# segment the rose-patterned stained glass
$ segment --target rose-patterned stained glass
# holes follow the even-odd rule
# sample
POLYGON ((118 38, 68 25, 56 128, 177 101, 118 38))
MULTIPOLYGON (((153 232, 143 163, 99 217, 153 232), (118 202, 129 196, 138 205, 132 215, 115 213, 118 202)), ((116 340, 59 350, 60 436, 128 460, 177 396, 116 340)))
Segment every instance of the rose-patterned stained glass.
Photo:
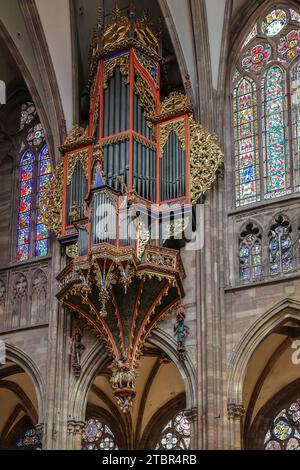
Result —
POLYGON ((265 450, 300 450, 300 436, 299 432, 300 430, 299 426, 300 412, 300 400, 298 399, 284 409, 275 417, 270 426, 270 428, 266 434, 264 441, 264 446, 265 450))
POLYGON ((252 49, 248 50, 242 58, 241 65, 243 69, 247 72, 253 73, 255 74, 259 74, 263 68, 267 65, 271 58, 272 54, 272 50, 270 44, 264 43, 266 44, 259 44, 255 45, 252 49))
POLYGON ((21 109, 21 113, 20 130, 25 129, 23 128, 27 125, 30 125, 35 118, 36 116, 36 109, 33 103, 28 102, 28 103, 22 105, 21 109))
POLYGON ((242 241, 240 245, 240 282, 246 282, 255 281, 261 279, 262 275, 262 251, 261 240, 253 234, 248 234, 242 241))
MULTIPOLYGON (((257 197, 246 199, 241 203, 241 192, 238 186, 241 178, 238 174, 239 162, 237 144, 237 114, 234 115, 235 172, 236 206, 288 195, 292 190, 300 192, 300 48, 300 13, 293 9, 277 8, 270 12, 261 23, 258 17, 251 28, 247 32, 247 36, 241 47, 241 53, 233 70, 234 106, 236 110, 236 85, 238 80, 248 80, 251 74, 255 88, 253 96, 257 104, 257 140, 257 166, 260 170, 260 174, 257 180, 260 186, 257 190, 257 197), (239 72, 243 77, 238 77, 239 72)), ((251 172, 248 181, 252 178, 251 172)))
POLYGON ((158 442, 155 448, 157 450, 187 450, 190 448, 191 432, 190 423, 186 416, 184 412, 180 412, 172 419, 164 427, 162 431, 158 442))
POLYGON ((277 223, 271 227, 269 238, 269 247, 270 267, 270 271, 272 275, 277 275, 281 273, 285 273, 291 271, 293 267, 293 250, 291 234, 291 228, 290 223, 281 216, 277 219, 277 223))
POLYGON ((20 449, 25 449, 26 448, 32 450, 41 450, 42 448, 42 443, 40 433, 39 433, 34 429, 30 429, 25 432, 24 436, 21 437, 18 442, 17 445, 20 449))
POLYGON ((266 16, 266 17, 262 24, 262 33, 267 35, 271 37, 275 36, 284 28, 287 23, 287 15, 285 11, 281 9, 277 9, 272 11, 266 16))
POLYGON ((245 40, 242 46, 242 49, 251 42, 252 39, 255 38, 258 32, 258 29, 257 22, 250 31, 245 40))
POLYGON ((278 45, 278 51, 279 57, 283 59, 285 61, 290 61, 295 58, 298 54, 300 50, 300 30, 292 30, 285 36, 284 36, 280 39, 280 43, 278 45))
POLYGON ((289 168, 287 157, 287 141, 285 116, 286 94, 286 85, 285 72, 278 66, 274 65, 269 68, 265 74, 262 81, 263 124, 263 143, 264 165, 265 191, 270 197, 285 194, 289 186, 288 176, 289 168))
POLYGON ((294 162, 298 178, 297 185, 298 187, 300 183, 300 62, 294 66, 292 71, 291 78, 291 92, 292 114, 293 143, 294 162))
POLYGON ((118 450, 114 435, 108 426, 104 424, 97 419, 91 418, 86 421, 85 426, 82 432, 82 450, 106 450, 110 451, 114 450, 118 450))
POLYGON ((260 189, 258 155, 257 107, 256 98, 256 88, 254 82, 250 79, 243 78, 237 85, 234 92, 234 119, 236 172, 236 197, 237 205, 242 205, 253 202, 257 200, 260 189))
POLYGON ((45 135, 41 124, 40 123, 36 125, 28 132, 27 139, 28 144, 34 146, 34 147, 38 147, 42 144, 45 139, 45 135))

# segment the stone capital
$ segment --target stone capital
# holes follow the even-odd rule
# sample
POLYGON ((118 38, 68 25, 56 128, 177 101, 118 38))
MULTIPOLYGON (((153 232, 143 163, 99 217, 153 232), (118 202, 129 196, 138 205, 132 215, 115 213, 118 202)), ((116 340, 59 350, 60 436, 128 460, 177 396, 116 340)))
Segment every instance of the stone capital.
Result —
POLYGON ((245 409, 243 405, 241 404, 229 403, 227 406, 228 419, 240 419, 244 416, 245 412, 245 409))
POLYGON ((85 423, 81 421, 69 420, 67 424, 67 430, 68 434, 72 434, 76 435, 81 434, 83 429, 85 425, 85 423))

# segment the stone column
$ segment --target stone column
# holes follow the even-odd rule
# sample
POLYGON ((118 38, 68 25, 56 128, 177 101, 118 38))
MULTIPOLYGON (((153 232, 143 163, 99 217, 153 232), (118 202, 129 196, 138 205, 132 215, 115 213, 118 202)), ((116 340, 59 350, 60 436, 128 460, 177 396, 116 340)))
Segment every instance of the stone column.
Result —
POLYGON ((245 407, 241 404, 228 404, 227 408, 229 424, 230 442, 230 450, 241 450, 243 446, 242 443, 242 431, 243 417, 245 413, 245 407))
POLYGON ((85 423, 81 421, 77 421, 71 420, 67 422, 67 430, 68 436, 67 440, 68 450, 81 450, 82 444, 82 431, 85 425, 85 423))
POLYGON ((185 414, 187 418, 189 421, 191 429, 191 435, 190 450, 197 450, 198 446, 198 422, 198 410, 196 407, 188 410, 185 410, 185 414))

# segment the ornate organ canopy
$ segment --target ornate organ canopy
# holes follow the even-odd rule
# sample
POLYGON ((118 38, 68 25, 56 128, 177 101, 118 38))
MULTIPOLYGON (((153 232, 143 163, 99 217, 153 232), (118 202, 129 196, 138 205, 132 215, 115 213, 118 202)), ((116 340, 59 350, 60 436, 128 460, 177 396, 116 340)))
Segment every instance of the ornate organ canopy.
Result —
POLYGON ((162 60, 159 34, 155 33, 146 14, 137 20, 133 10, 126 17, 116 8, 113 13, 113 22, 104 28, 100 19, 91 45, 90 62, 90 108, 89 123, 86 130, 74 125, 61 148, 62 157, 53 179, 47 187, 45 208, 42 213, 46 223, 66 250, 68 262, 65 268, 58 276, 60 287, 57 297, 69 312, 76 312, 91 325, 106 344, 112 358, 113 368, 111 383, 120 406, 125 413, 132 404, 135 394, 135 384, 139 359, 145 341, 159 322, 169 313, 179 308, 184 295, 183 282, 185 274, 179 250, 169 247, 168 240, 180 237, 192 216, 192 208, 203 193, 211 187, 223 157, 215 138, 194 120, 191 105, 185 95, 175 92, 161 102, 160 95, 160 73, 162 60))

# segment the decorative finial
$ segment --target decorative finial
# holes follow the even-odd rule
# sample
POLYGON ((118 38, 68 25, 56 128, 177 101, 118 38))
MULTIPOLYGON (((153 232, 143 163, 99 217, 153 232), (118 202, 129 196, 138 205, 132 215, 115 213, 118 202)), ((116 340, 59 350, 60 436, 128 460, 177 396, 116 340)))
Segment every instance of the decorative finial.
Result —
POLYGON ((66 120, 64 119, 62 119, 61 126, 63 136, 64 140, 67 134, 66 120))
POLYGON ((132 1, 130 4, 129 14, 130 24, 130 34, 131 38, 134 38, 135 30, 135 5, 132 1))
POLYGON ((98 8, 98 27, 100 27, 101 28, 103 24, 103 12, 101 4, 98 8))
POLYGON ((99 48, 101 49, 103 45, 103 39, 104 21, 104 0, 102 0, 102 5, 101 3, 98 9, 98 21, 97 25, 98 35, 98 40, 99 48))
POLYGON ((159 43, 160 55, 162 58, 163 52, 163 21, 162 16, 159 16, 159 21, 158 19, 159 27, 159 31, 158 29, 159 37, 159 43))
POLYGON ((115 7, 112 11, 112 17, 116 20, 118 20, 122 15, 121 10, 118 6, 116 2, 115 7))
POLYGON ((141 21, 150 26, 152 23, 151 24, 151 19, 150 14, 148 9, 147 8, 144 12, 141 21))

